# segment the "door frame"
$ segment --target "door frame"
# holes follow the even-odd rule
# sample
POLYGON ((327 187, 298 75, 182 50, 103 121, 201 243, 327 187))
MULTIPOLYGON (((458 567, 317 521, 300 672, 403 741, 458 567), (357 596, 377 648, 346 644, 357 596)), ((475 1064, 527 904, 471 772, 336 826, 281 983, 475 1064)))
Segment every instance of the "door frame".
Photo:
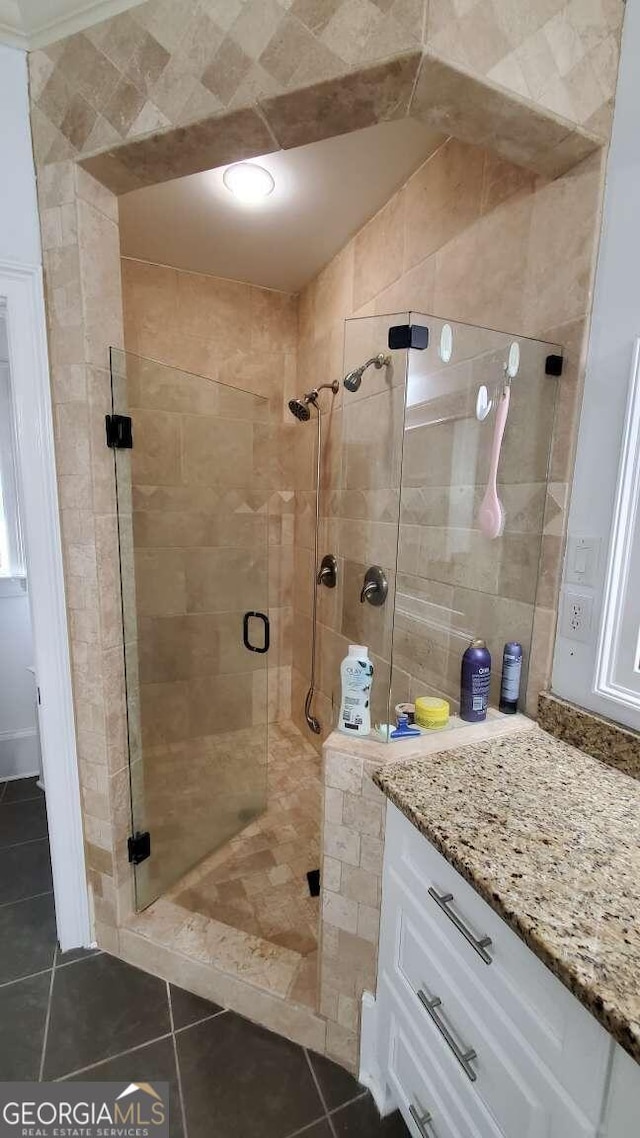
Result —
POLYGON ((41 267, 0 260, 0 297, 6 304, 10 378, 16 441, 19 494, 33 632, 34 655, 39 701, 38 713, 45 786, 58 939, 62 950, 91 945, 92 936, 83 839, 80 783, 78 769, 58 499, 42 273, 41 267))

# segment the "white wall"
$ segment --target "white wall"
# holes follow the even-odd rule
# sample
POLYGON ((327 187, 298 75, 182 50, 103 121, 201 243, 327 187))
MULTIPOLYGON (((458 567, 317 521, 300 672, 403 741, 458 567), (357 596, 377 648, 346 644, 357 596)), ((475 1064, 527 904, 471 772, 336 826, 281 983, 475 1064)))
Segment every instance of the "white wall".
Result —
POLYGON ((32 636, 29 603, 26 589, 17 584, 7 596, 7 583, 0 579, 0 641, 3 647, 0 656, 0 780, 39 773, 39 751, 36 720, 34 677, 26 670, 33 662, 32 636))
POLYGON ((640 335, 640 136, 637 113, 640 102, 640 0, 627 0, 612 142, 608 163, 602 235, 595 285, 595 295, 584 396, 569 519, 569 540, 565 571, 564 595, 573 539, 583 537, 593 540, 600 553, 592 584, 579 587, 593 602, 593 617, 588 642, 583 643, 563 636, 561 620, 556 641, 552 686, 556 694, 630 726, 637 726, 635 714, 594 693, 597 641, 613 509, 635 337, 640 335))
POLYGON ((36 192, 29 124, 28 90, 26 57, 24 52, 0 44, 0 167, 2 171, 0 178, 0 259, 33 265, 41 263, 41 257, 36 192))
MULTIPOLYGON (((31 620, 26 580, 0 578, 0 779, 30 775, 39 772, 39 762, 36 709, 34 699, 35 679, 28 669, 34 662, 31 620)), ((0 367, 8 364, 7 341, 4 317, 0 313, 0 367)))
MULTIPOLYGON (((2 169, 0 180, 0 259, 21 264, 39 265, 41 260, 36 193, 28 113, 27 63, 25 53, 0 44, 0 165, 2 169)), ((0 779, 11 775, 33 773, 38 769, 34 681, 26 669, 33 661, 32 630, 27 592, 0 582, 0 747, 0 779)), ((6 340, 3 327, 0 331, 0 361, 7 360, 6 340)))
POLYGON ((63 950, 91 943, 92 935, 87 888, 75 735, 54 452, 35 174, 31 144, 26 59, 23 52, 0 45, 0 295, 6 302, 14 415, 17 435, 17 461, 33 629, 33 646, 41 698, 38 713, 46 793, 58 939, 63 950))
MULTIPOLYGON (((41 260, 36 193, 28 114, 28 96, 26 55, 22 52, 0 44, 0 162, 2 169, 0 180, 0 259, 25 264, 39 264, 41 260)), ((33 773, 38 769, 33 677, 25 670, 33 661, 32 632, 27 592, 5 586, 0 593, 0 773, 0 779, 11 775, 33 773)), ((7 360, 6 338, 0 334, 0 360, 7 360)))

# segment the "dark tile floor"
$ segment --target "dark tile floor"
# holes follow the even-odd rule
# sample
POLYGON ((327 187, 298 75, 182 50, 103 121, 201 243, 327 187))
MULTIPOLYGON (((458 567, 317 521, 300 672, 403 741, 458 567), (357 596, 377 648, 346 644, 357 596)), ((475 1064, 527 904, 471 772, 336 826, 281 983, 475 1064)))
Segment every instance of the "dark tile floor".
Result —
POLYGON ((272 1138, 406 1138, 408 1132, 398 1114, 381 1121, 370 1096, 343 1068, 222 1008, 100 952, 78 951, 63 954, 57 949, 44 800, 33 779, 0 785, 0 1080, 168 1081, 171 1087, 171 1133, 178 1138, 235 1138, 239 1135, 272 1138))

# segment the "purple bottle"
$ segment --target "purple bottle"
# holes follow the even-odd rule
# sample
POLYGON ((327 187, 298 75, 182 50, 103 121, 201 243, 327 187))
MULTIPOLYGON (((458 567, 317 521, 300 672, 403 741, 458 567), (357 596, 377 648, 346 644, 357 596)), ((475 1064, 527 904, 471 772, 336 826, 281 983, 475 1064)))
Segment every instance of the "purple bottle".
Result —
POLYGON ((488 706, 491 672, 491 657, 484 640, 474 638, 465 652, 462 659, 460 701, 460 716, 464 721, 473 723, 485 721, 488 706))

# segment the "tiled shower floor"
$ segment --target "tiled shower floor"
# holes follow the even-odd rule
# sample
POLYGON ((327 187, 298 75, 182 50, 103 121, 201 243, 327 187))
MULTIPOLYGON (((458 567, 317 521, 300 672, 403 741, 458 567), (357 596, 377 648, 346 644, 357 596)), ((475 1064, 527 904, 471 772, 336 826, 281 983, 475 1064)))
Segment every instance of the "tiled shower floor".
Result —
POLYGON ((321 756, 292 723, 284 722, 269 726, 267 810, 181 879, 156 902, 128 922, 130 930, 177 953, 243 979, 280 998, 313 1010, 317 1005, 317 947, 319 900, 309 894, 307 872, 320 866, 321 756))
POLYGON ((170 1083, 170 1138, 236 1138, 237 1134, 276 1138, 407 1138, 408 1133, 398 1114, 380 1121, 370 1096, 348 1073, 332 1062, 237 1015, 104 953, 80 950, 61 954, 56 944, 44 797, 32 780, 0 785, 0 1081, 74 1080, 170 1083))
POLYGON ((310 896, 306 873, 320 866, 321 759, 316 750, 291 722, 270 725, 269 729, 267 810, 262 815, 180 881, 166 896, 185 909, 211 918, 303 957, 292 996, 297 1002, 315 1003, 319 900, 310 896))

